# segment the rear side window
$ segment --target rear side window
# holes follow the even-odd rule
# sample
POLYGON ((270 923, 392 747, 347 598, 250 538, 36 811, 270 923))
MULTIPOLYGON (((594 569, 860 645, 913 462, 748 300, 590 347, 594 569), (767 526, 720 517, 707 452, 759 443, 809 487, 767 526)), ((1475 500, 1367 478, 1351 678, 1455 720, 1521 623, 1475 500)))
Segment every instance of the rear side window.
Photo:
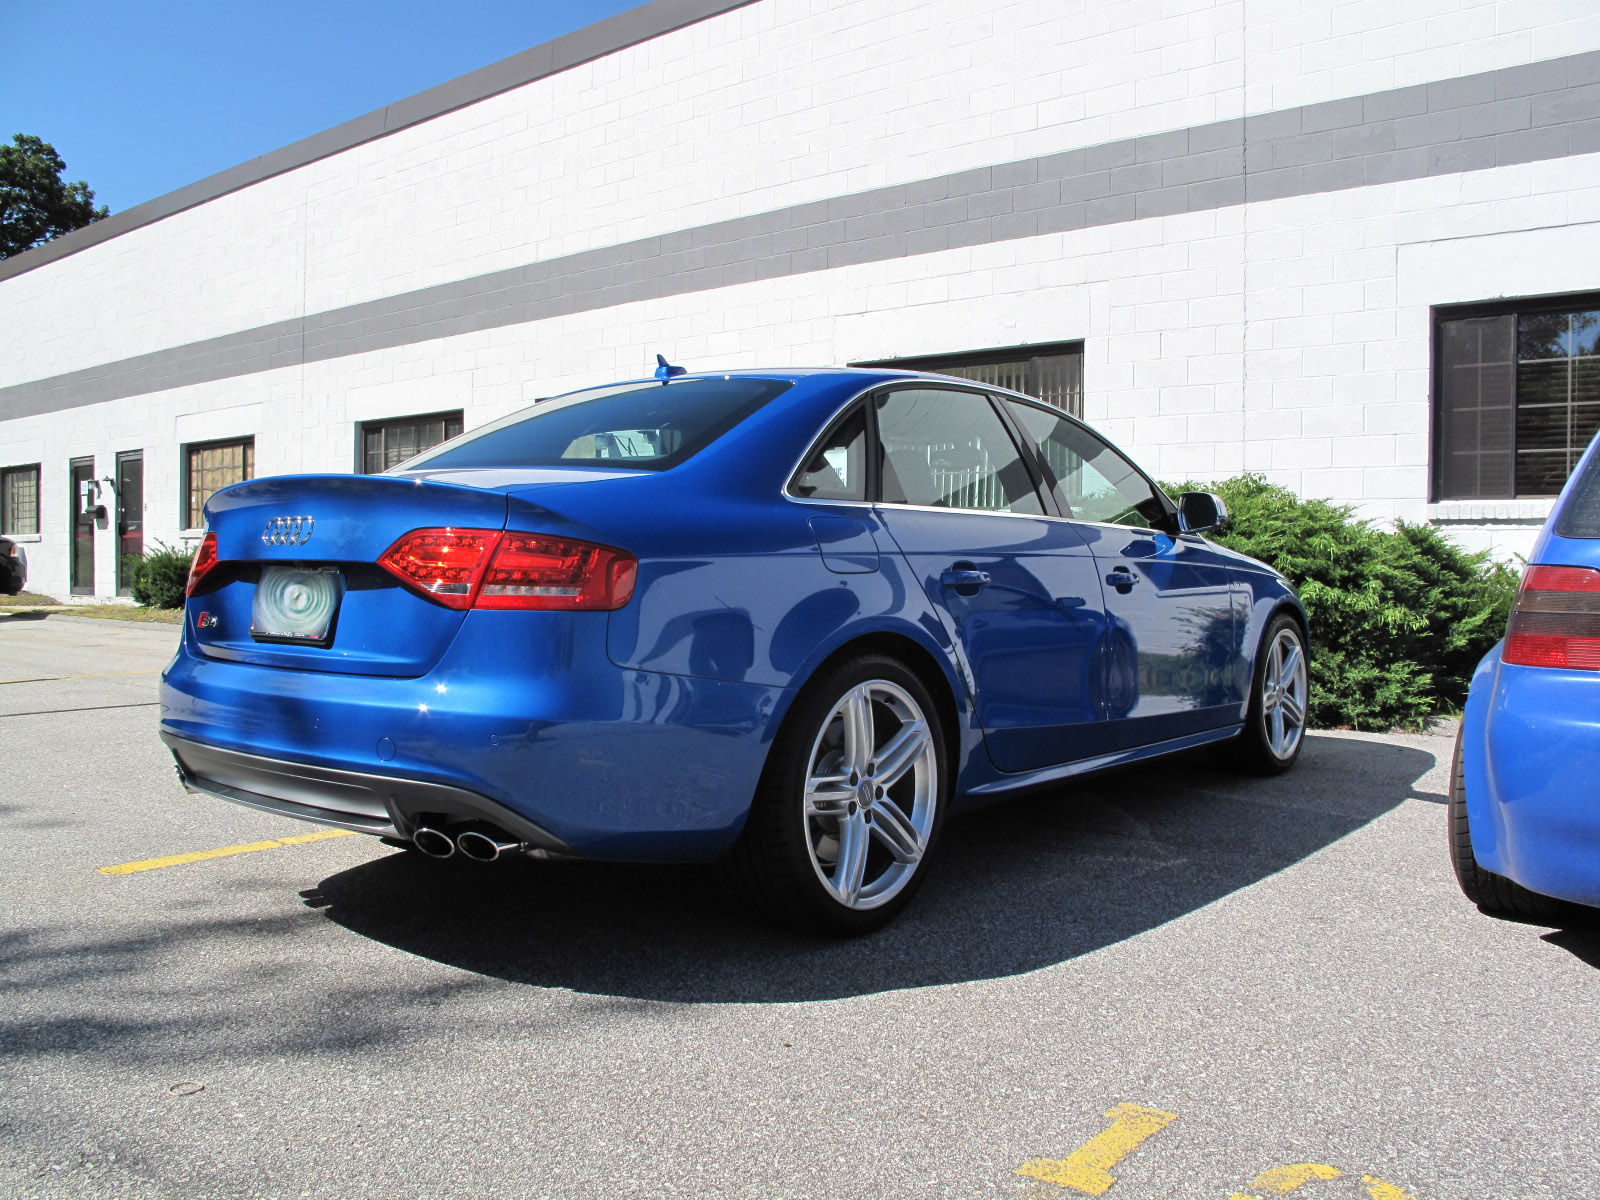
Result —
POLYGON ((403 463, 403 471, 491 467, 604 466, 663 471, 684 462, 793 385, 785 380, 732 377, 684 379, 669 383, 630 384, 584 391, 543 401, 403 463))
POLYGON ((802 466, 791 488, 793 494, 804 498, 824 500, 866 500, 866 425, 864 405, 859 405, 834 427, 802 466))
POLYGON ((1042 515, 1044 510, 1025 464, 998 414, 984 395, 936 388, 893 390, 877 400, 883 501, 893 503, 1042 515))
POLYGON ((1553 532, 1560 537, 1578 539, 1600 538, 1600 453, 1589 458, 1575 479, 1554 525, 1553 532))

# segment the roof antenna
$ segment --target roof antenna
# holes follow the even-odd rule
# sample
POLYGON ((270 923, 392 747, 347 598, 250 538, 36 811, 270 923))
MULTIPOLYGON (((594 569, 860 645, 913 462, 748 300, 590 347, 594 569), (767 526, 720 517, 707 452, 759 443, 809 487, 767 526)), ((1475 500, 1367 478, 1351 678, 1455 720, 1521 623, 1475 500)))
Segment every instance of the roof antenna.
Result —
POLYGON ((654 373, 655 378, 659 379, 663 385, 667 384, 669 379, 686 374, 686 368, 669 364, 661 353, 656 355, 658 366, 654 373))

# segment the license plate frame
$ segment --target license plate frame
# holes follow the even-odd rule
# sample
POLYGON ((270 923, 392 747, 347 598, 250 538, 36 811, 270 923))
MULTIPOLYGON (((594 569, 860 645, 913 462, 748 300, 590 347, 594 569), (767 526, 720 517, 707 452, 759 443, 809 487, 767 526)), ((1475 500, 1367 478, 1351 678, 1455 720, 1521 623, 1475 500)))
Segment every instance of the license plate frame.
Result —
POLYGON ((284 564, 262 566, 252 599, 250 632, 253 640, 259 643, 327 648, 332 642, 345 590, 343 572, 335 566, 300 566, 284 564), (290 574, 329 577, 332 591, 332 603, 325 620, 305 633, 273 627, 270 614, 264 613, 262 604, 263 588, 276 580, 280 576, 290 574))

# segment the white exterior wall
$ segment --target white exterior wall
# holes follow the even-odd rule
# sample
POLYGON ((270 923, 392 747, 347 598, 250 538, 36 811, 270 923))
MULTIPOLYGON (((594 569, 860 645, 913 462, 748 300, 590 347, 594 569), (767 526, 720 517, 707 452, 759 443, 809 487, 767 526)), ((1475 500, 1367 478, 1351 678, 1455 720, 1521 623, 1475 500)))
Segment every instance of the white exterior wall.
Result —
MULTIPOLYGON (((296 169, 0 282, 0 388, 454 280, 718 221, 972 168, 1600 49, 1600 16, 1585 2, 1306 1, 1057 3, 1046 0, 763 0, 296 169)), ((31 590, 67 594, 68 459, 94 454, 98 477, 112 474, 116 451, 145 451, 145 541, 178 542, 182 443, 254 434, 257 474, 352 468, 356 421, 462 407, 469 428, 544 394, 646 373, 657 350, 696 369, 829 363, 1083 339, 1087 417, 1162 479, 1212 479, 1251 469, 1301 492, 1351 502, 1373 519, 1442 520, 1466 544, 1525 553, 1547 502, 1428 505, 1430 305, 1600 288, 1600 155, 1583 155, 1137 220, 823 270, 621 305, 8 420, 0 405, 0 465, 41 462, 41 539, 30 548, 31 590)), ((98 534, 97 591, 114 590, 114 537, 98 534)))

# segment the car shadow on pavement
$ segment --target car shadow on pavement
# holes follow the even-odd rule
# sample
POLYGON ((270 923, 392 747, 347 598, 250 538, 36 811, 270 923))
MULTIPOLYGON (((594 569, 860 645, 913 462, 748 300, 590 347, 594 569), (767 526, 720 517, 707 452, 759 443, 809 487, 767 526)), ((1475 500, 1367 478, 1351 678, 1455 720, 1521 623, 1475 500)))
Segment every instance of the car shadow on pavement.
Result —
POLYGON ((418 956, 500 980, 587 993, 667 1001, 758 1002, 816 1000, 1017 974, 1072 959, 1160 926, 1288 867, 1411 798, 1414 783, 1436 764, 1432 754, 1408 746, 1328 736, 1310 736, 1296 771, 1276 779, 1243 779, 1216 769, 1200 754, 1124 771, 952 819, 922 891, 898 922, 864 938, 834 942, 775 930, 741 909, 708 868, 518 861, 492 865, 431 860, 404 850, 340 872, 304 894, 305 902, 347 929, 418 956))

